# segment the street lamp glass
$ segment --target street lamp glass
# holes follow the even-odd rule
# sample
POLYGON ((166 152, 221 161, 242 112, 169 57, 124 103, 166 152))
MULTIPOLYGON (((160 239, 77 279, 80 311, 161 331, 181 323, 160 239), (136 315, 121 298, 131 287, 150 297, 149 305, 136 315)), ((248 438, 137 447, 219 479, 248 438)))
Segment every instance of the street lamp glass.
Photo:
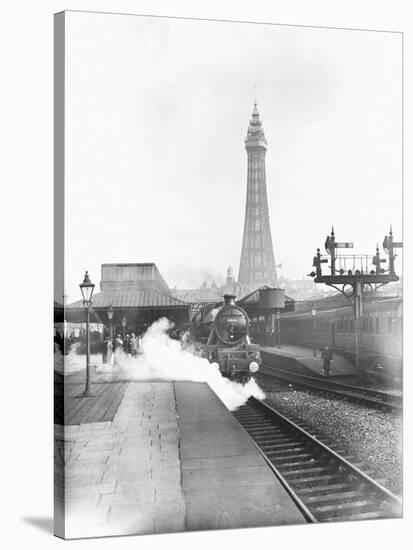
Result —
POLYGON ((90 280, 88 272, 86 270, 83 282, 79 285, 81 290, 82 295, 84 303, 91 303, 94 287, 95 286, 90 280))
POLYGON ((109 320, 112 320, 113 319, 114 311, 112 307, 110 307, 107 313, 109 320))
POLYGON ((125 317, 123 317, 122 322, 122 326, 125 327, 126 327, 127 321, 125 317))

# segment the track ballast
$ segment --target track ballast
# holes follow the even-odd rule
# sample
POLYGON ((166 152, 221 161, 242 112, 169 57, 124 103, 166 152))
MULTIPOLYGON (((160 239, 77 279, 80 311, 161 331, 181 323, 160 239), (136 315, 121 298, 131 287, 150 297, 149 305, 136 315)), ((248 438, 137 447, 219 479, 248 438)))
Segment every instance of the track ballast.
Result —
POLYGON ((384 410, 401 413, 402 409, 402 396, 396 395, 364 387, 340 383, 323 378, 295 373, 276 367, 263 364, 260 370, 260 374, 269 377, 282 383, 289 384, 305 389, 337 398, 370 406, 384 410))

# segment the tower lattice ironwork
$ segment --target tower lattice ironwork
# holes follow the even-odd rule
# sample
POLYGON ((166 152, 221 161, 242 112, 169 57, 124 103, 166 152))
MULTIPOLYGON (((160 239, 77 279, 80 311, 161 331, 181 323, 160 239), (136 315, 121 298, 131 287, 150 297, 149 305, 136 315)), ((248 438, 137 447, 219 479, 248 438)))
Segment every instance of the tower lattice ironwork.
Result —
POLYGON ((278 281, 271 234, 266 184, 265 159, 267 144, 259 114, 255 100, 252 115, 245 140, 245 146, 248 158, 247 191, 243 239, 238 281, 243 293, 250 292, 263 285, 277 286, 278 281))

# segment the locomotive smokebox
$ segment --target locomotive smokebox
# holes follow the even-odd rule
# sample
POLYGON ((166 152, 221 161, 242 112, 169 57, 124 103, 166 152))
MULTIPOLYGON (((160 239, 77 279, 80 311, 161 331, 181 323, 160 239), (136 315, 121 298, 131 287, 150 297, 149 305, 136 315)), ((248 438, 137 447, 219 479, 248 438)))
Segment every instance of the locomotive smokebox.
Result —
POLYGON ((235 295, 229 294, 225 294, 223 295, 224 301, 224 305, 226 306, 231 305, 235 305, 235 295))
POLYGON ((278 288, 267 288, 263 289, 259 289, 259 308, 262 310, 270 310, 281 309, 285 307, 285 293, 284 289, 278 288))

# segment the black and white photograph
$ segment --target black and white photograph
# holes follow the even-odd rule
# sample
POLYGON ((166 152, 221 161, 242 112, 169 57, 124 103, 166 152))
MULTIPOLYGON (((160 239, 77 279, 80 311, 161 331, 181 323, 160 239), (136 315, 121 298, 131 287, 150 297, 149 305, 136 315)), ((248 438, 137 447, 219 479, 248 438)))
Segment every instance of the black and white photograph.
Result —
POLYGON ((403 407, 403 139, 403 44, 401 32, 225 20, 74 11, 55 13, 54 17, 54 533, 68 539, 395 519, 402 517, 403 471, 402 427, 403 407))

